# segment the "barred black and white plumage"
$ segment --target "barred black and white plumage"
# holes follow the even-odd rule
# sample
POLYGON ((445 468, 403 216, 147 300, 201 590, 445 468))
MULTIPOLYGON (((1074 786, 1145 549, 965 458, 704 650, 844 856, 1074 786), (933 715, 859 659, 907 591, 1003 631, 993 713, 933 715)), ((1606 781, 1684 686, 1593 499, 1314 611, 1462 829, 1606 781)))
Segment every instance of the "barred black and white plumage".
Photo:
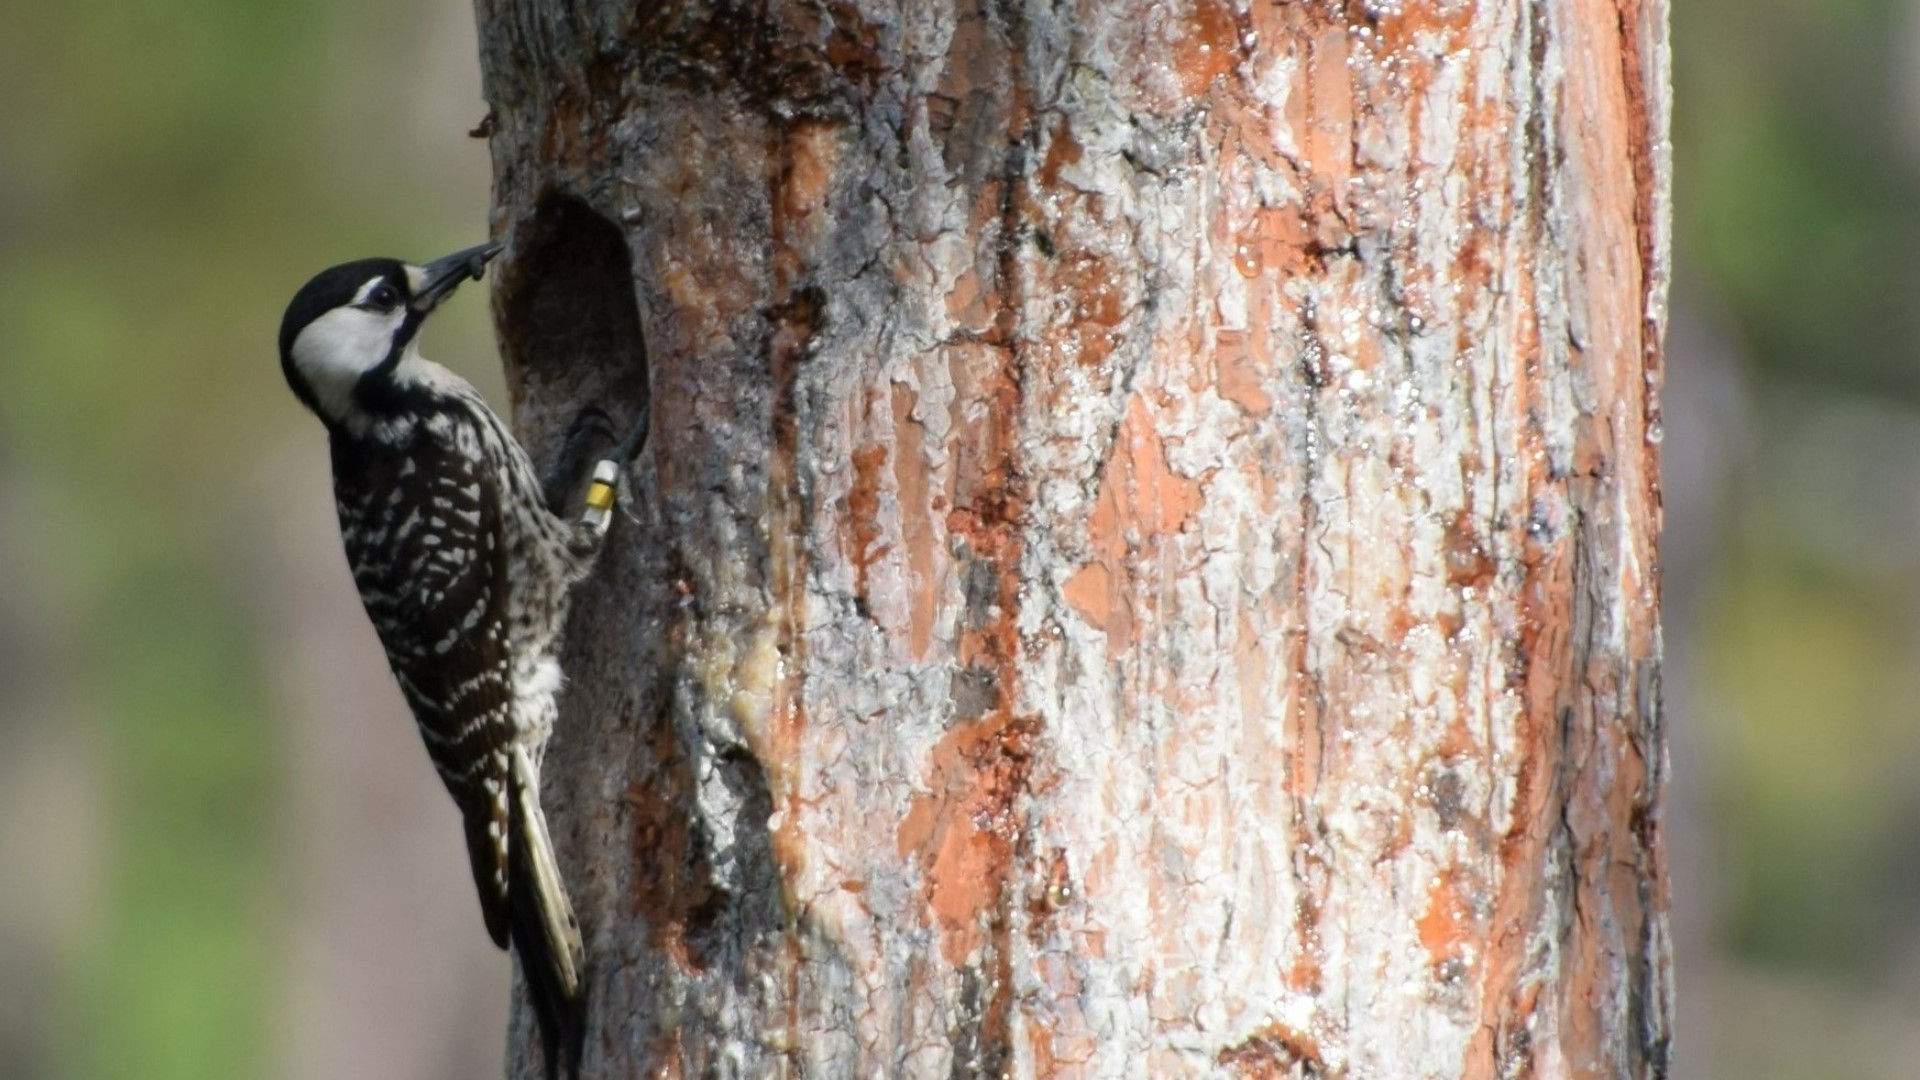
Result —
POLYGON ((578 1071, 584 994, 580 937, 539 805, 539 767, 556 720, 562 675, 557 653, 571 589, 590 571, 607 529, 617 469, 636 455, 645 437, 645 422, 597 467, 585 503, 571 507, 588 444, 608 433, 604 415, 590 409, 570 433, 555 469, 544 481, 508 430, 469 383, 419 355, 416 336, 427 314, 464 279, 477 278, 498 248, 489 244, 422 267, 389 260, 366 260, 327 270, 307 284, 290 304, 280 336, 283 367, 294 391, 329 429, 337 512, 352 575, 439 776, 462 812, 470 860, 486 926, 496 944, 518 951, 540 1023, 550 1077, 561 1055, 578 1071))

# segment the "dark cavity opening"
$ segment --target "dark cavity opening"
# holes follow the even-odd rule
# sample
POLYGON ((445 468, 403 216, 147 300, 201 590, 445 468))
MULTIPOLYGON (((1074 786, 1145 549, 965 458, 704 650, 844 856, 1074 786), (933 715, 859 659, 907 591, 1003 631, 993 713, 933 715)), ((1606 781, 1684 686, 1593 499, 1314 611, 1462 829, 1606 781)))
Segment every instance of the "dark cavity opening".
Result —
POLYGON ((540 442, 558 438, 581 409, 592 404, 602 408, 623 434, 649 406, 650 373, 627 243, 619 227, 575 197, 548 194, 518 227, 510 260, 502 275, 498 309, 507 380, 527 433, 540 442))

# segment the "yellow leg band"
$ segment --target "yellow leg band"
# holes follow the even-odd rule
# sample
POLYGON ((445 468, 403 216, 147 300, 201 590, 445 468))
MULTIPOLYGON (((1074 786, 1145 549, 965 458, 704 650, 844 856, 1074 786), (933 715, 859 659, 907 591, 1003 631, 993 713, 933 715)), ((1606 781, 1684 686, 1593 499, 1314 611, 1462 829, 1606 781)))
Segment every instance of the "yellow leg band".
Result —
POLYGON ((614 505, 616 498, 614 487, 610 484, 603 481, 596 480, 591 485, 585 499, 586 505, 595 509, 604 510, 610 509, 614 505))

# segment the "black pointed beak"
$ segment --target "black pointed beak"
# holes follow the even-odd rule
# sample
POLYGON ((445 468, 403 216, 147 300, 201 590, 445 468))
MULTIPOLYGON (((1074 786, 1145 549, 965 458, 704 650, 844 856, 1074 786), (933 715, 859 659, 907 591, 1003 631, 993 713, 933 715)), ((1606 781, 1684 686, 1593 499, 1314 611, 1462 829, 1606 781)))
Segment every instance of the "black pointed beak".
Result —
POLYGON ((504 245, 496 241, 459 251, 426 264, 419 284, 415 288, 411 307, 423 312, 429 311, 454 291, 460 284, 469 279, 478 280, 483 277, 487 263, 503 249, 504 245))

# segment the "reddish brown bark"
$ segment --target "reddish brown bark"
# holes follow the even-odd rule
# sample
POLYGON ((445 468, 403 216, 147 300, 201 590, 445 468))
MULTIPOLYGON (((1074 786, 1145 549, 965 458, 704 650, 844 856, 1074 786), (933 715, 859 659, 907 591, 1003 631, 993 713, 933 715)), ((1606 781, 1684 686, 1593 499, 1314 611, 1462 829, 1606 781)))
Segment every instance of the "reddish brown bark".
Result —
POLYGON ((1670 1001, 1659 814, 1658 391, 1667 261, 1666 6, 1656 0, 1297 2, 662 4, 480 0, 503 258, 496 308, 520 423, 537 448, 586 400, 655 414, 636 505, 571 627, 565 719, 547 770, 556 827, 593 959, 588 1076, 1663 1076, 1670 1001))

